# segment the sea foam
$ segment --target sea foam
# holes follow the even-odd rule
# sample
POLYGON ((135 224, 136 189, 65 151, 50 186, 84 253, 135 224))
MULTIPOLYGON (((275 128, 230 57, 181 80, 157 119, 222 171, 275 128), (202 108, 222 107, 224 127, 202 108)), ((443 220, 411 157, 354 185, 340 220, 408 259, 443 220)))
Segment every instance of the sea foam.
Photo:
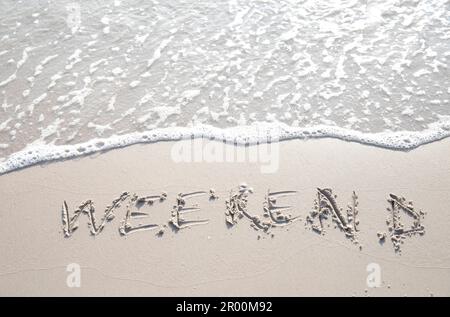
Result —
POLYGON ((255 0, 234 0, 230 1, 196 0, 148 2, 137 0, 122 2, 107 0, 100 2, 62 0, 57 2, 2 0, 0 7, 0 174, 35 164, 74 157, 134 144, 200 137, 211 138, 241 145, 300 138, 331 137, 393 149, 407 150, 448 136, 450 111, 450 3, 446 0, 428 0, 406 1, 374 0, 367 4, 362 1, 346 0, 265 1, 255 0))
POLYGON ((418 132, 403 131, 375 133, 363 133, 337 127, 323 126, 317 126, 313 128, 295 128, 284 125, 258 124, 250 126, 222 129, 204 125, 193 128, 174 128, 156 129, 152 131, 113 136, 106 139, 93 139, 87 142, 74 145, 38 145, 30 146, 23 150, 15 153, 0 162, 0 175, 22 168, 40 163, 73 158, 94 153, 141 143, 152 143, 162 141, 176 141, 193 138, 206 138, 233 144, 237 146, 250 145, 294 139, 334 138, 396 150, 411 150, 421 145, 442 139, 450 136, 450 120, 429 125, 428 129, 418 132))

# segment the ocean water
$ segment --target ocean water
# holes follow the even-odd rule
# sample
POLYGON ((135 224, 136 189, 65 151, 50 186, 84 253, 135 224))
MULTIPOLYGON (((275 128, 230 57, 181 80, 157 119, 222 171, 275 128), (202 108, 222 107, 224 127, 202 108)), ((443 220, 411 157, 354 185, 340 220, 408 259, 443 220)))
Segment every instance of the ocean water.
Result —
POLYGON ((0 174, 40 162, 72 157, 140 142, 172 140, 194 136, 211 137, 237 143, 264 142, 269 134, 272 140, 315 137, 334 137, 396 149, 408 149, 450 136, 450 0, 172 0, 148 1, 140 0, 88 1, 0 0, 0 174))

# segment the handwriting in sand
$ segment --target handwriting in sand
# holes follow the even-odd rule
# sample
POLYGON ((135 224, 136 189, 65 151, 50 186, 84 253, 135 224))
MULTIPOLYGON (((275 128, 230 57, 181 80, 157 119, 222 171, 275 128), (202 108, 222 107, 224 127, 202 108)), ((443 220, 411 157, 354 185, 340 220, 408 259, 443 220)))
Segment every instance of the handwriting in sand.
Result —
MULTIPOLYGON (((132 225, 133 219, 144 218, 151 216, 146 212, 139 211, 143 205, 152 206, 158 203, 163 203, 168 199, 168 195, 164 192, 158 195, 142 196, 133 193, 125 192, 112 201, 111 205, 107 206, 101 219, 97 219, 93 201, 89 200, 82 203, 71 215, 66 201, 63 202, 62 213, 63 232, 66 237, 70 237, 77 228, 80 215, 84 214, 88 216, 88 224, 92 235, 98 235, 103 229, 105 225, 115 217, 115 211, 124 205, 126 210, 124 218, 120 221, 119 234, 126 235, 140 231, 157 230, 158 237, 164 235, 165 230, 169 225, 175 231, 194 226, 208 224, 209 219, 187 219, 189 213, 201 210, 192 200, 199 197, 205 197, 210 201, 219 200, 218 194, 211 188, 209 191, 197 191, 186 193, 179 193, 176 197, 169 220, 163 224, 152 224, 152 223, 132 225)), ((227 226, 234 227, 243 218, 247 220, 254 229, 270 234, 272 228, 288 226, 301 220, 300 216, 293 216, 289 213, 293 206, 279 204, 278 200, 284 197, 297 194, 297 191, 290 190, 273 192, 268 191, 263 202, 263 219, 249 211, 248 202, 249 196, 253 193, 253 189, 244 183, 237 188, 231 191, 225 201, 225 222, 227 226)), ((337 197, 330 188, 317 188, 312 210, 306 216, 305 225, 318 234, 325 234, 325 223, 331 221, 356 245, 362 248, 358 241, 359 223, 358 195, 353 191, 350 202, 345 211, 338 205, 337 197)), ((383 232, 376 233, 381 244, 389 233, 395 252, 401 252, 401 245, 407 237, 424 234, 425 229, 422 223, 425 213, 414 208, 413 203, 400 196, 389 194, 388 201, 388 216, 387 221, 388 233, 383 232), (412 218, 412 226, 406 228, 401 219, 401 214, 412 218)))

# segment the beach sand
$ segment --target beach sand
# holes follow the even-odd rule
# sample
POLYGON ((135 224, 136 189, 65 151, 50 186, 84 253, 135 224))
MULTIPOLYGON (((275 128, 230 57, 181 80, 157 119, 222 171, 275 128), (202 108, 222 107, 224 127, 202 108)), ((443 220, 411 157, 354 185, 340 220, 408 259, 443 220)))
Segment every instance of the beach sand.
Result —
MULTIPOLYGON (((450 139, 428 144, 408 152, 395 151, 333 139, 310 140, 292 140, 279 143, 277 169, 272 173, 261 173, 261 164, 253 162, 174 162, 172 150, 175 142, 164 142, 132 146, 76 159, 34 166, 0 176, 0 295, 80 295, 221 296, 405 296, 450 296, 450 139), (121 235, 119 229, 127 211, 127 201, 114 211, 115 219, 105 223, 103 230, 95 236, 90 233, 85 213, 78 218, 79 228, 68 237, 64 236, 62 207, 65 200, 70 214, 83 202, 92 199, 98 226, 106 206, 125 191, 140 197, 165 193, 167 199, 140 206, 139 211, 149 214, 130 221, 133 226, 153 224, 158 226, 121 235), (255 229, 252 220, 244 215, 232 226, 226 224, 226 202, 244 181, 254 192, 248 192, 248 212, 263 219, 265 197, 268 192, 296 191, 293 195, 280 197, 276 203, 280 206, 293 206, 283 214, 290 214, 293 220, 267 230, 255 229), (352 205, 353 190, 358 198, 358 230, 354 236, 347 236, 330 217, 323 222, 325 231, 320 234, 313 230, 307 220, 318 196, 318 189, 331 189, 345 218, 348 204, 352 205), (425 212, 419 224, 424 226, 424 233, 405 237, 399 253, 395 251, 386 221, 390 216, 390 193, 412 202, 414 210, 425 212), (198 203, 199 210, 185 214, 186 221, 209 220, 178 230, 168 223, 179 193, 191 193, 198 191, 206 193, 186 199, 186 208, 198 203), (72 267, 81 268, 74 284, 72 267), (386 238, 381 243, 377 234, 386 233, 386 238), (210 197, 209 190, 213 188, 218 198, 210 197)), ((396 210, 407 230, 413 225, 414 218, 404 210, 396 210)), ((223 145, 237 151, 244 151, 249 148, 223 145)))

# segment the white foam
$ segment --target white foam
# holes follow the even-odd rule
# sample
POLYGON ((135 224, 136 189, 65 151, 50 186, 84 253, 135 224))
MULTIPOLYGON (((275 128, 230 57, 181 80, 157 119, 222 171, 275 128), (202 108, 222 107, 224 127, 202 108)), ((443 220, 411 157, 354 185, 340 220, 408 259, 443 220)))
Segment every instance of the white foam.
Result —
POLYGON ((448 136, 450 112, 450 66, 448 0, 402 1, 376 0, 369 4, 353 0, 278 1, 274 0, 223 1, 205 0, 205 6, 189 5, 172 0, 136 7, 117 0, 108 10, 99 10, 98 4, 86 2, 82 9, 82 21, 76 15, 77 9, 65 0, 49 5, 17 6, 14 0, 2 0, 16 9, 15 14, 0 13, 6 27, 0 29, 0 41, 7 50, 0 50, 0 174, 41 162, 68 158, 142 142, 153 142, 195 136, 213 137, 239 144, 265 142, 267 132, 274 139, 332 137, 395 149, 408 149, 448 136), (41 12, 38 25, 31 24, 30 12, 41 12), (42 30, 51 29, 58 24, 58 31, 41 36, 42 30), (174 14, 166 14, 167 3, 174 8, 174 14), (124 33, 124 23, 129 26, 124 33))
POLYGON ((222 129, 207 125, 201 125, 189 128, 179 127, 156 129, 145 132, 139 132, 123 135, 118 135, 103 139, 99 138, 93 139, 87 142, 74 145, 48 145, 40 144, 31 145, 21 151, 17 152, 0 162, 0 175, 19 169, 40 163, 69 159, 98 152, 140 143, 152 143, 160 141, 173 141, 191 138, 207 138, 239 145, 248 145, 293 139, 332 138, 372 145, 389 149, 400 150, 410 150, 424 144, 439 140, 450 136, 450 117, 443 117, 440 122, 430 124, 428 128, 422 131, 406 131, 371 133, 366 133, 337 127, 325 126, 317 126, 310 128, 304 128, 290 127, 280 123, 275 124, 261 123, 248 126, 244 126, 222 129))

